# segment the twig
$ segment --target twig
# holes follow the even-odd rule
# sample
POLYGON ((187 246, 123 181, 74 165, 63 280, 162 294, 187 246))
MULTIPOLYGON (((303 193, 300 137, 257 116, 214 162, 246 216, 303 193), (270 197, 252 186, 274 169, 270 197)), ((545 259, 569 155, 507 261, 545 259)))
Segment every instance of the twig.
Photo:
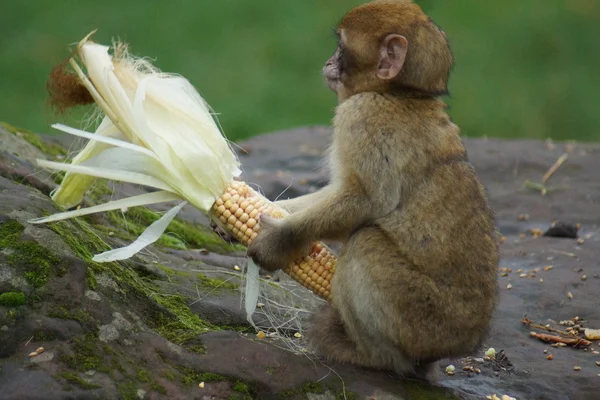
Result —
POLYGON ((556 329, 546 326, 534 323, 533 321, 526 317, 524 317, 521 321, 523 324, 536 329, 545 330, 545 331, 558 333, 565 336, 569 337, 573 337, 575 335, 568 332, 556 329))
POLYGON ((543 177, 541 183, 545 185, 546 182, 558 169, 567 159, 568 157, 568 153, 563 153, 557 160, 549 169, 543 177))
POLYGON ((525 182, 525 186, 535 190, 540 191, 541 195, 543 196, 552 191, 558 189, 558 187, 551 188, 546 186, 546 183, 558 169, 568 158, 568 153, 563 153, 556 161, 547 171, 542 178, 541 182, 534 182, 527 180, 525 182))
POLYGON ((567 190, 569 186, 565 185, 557 185, 548 187, 540 183, 527 180, 526 180, 524 184, 527 187, 534 190, 539 191, 540 191, 541 195, 545 195, 552 192, 559 190, 567 190))
POLYGON ((563 343, 567 345, 578 346, 590 346, 592 343, 589 341, 580 337, 565 338, 560 336, 531 332, 529 336, 535 337, 542 341, 547 342, 563 343))
POLYGON ((575 258, 578 258, 578 255, 574 253, 567 252, 559 250, 551 249, 548 250, 550 251, 559 254, 575 258))

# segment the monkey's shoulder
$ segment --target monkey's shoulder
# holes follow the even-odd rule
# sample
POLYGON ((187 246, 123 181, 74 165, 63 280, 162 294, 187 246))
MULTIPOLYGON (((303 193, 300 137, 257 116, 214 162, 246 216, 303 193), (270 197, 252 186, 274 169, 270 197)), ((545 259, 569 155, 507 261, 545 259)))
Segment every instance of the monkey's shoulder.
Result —
POLYGON ((359 132, 368 134, 385 132, 390 133, 410 133, 415 131, 448 129, 454 130, 458 128, 451 121, 445 110, 445 104, 438 100, 403 99, 391 95, 372 92, 363 92, 355 95, 347 99, 337 107, 333 123, 335 128, 341 132, 351 133, 353 136, 359 132))

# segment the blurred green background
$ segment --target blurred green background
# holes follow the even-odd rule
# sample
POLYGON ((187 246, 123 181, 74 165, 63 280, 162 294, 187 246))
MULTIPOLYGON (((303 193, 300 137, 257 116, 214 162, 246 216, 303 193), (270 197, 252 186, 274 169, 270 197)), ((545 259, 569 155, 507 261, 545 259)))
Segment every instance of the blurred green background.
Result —
MULTIPOLYGON (((320 68, 336 47, 332 29, 348 9, 363 2, 354 0, 261 1, 227 0, 212 1, 193 0, 103 0, 2 0, 0 7, 0 119, 17 126, 43 133, 56 133, 47 125, 57 121, 45 106, 46 97, 45 82, 51 67, 68 56, 68 47, 97 27, 95 40, 107 44, 116 36, 130 43, 132 53, 153 58, 157 66, 165 71, 178 73, 189 79, 217 112, 226 135, 233 140, 271 131, 305 125, 329 124, 336 98, 324 85, 320 68)), ((452 117, 466 136, 600 140, 600 0, 422 0, 417 2, 447 33, 457 61, 450 84, 451 98, 447 99, 452 117)), ((81 114, 75 114, 64 122, 80 127, 81 114)))

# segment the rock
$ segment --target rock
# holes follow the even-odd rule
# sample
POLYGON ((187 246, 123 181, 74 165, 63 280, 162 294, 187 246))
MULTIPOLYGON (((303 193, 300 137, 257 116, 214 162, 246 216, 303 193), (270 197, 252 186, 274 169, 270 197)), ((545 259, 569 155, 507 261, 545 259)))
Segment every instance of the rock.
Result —
MULTIPOLYGON (((27 219, 58 211, 47 196, 61 178, 36 169, 35 158, 61 159, 71 144, 69 136, 47 137, 0 128, 0 293, 23 293, 25 301, 0 305, 0 385, 4 399, 66 398, 231 399, 336 399, 346 391, 348 398, 384 400, 430 398, 478 399, 506 394, 517 399, 596 399, 599 382, 594 349, 600 350, 597 340, 589 349, 554 347, 528 335, 532 328, 519 322, 526 315, 536 323, 566 329, 558 323, 578 316, 581 328, 600 328, 600 311, 597 306, 600 278, 600 238, 596 224, 600 210, 600 186, 595 174, 600 166, 599 145, 556 142, 551 150, 542 142, 475 139, 464 139, 471 161, 488 189, 503 236, 500 282, 501 298, 489 337, 479 351, 464 359, 441 360, 430 383, 396 379, 390 373, 321 362, 303 350, 304 339, 292 335, 303 330, 309 315, 323 303, 281 272, 262 288, 266 303, 253 318, 264 331, 273 324, 282 325, 281 336, 258 338, 246 320, 241 300, 244 284, 234 266, 244 267, 243 249, 225 243, 211 232, 205 214, 187 205, 167 235, 133 259, 124 263, 94 264, 91 255, 127 243, 156 217, 151 211, 164 211, 172 205, 166 204, 45 225, 30 225, 27 219), (557 220, 580 225, 577 234, 583 241, 541 236, 557 220), (537 182, 564 151, 570 156, 546 183, 545 196, 525 181, 537 182), (292 304, 303 309, 290 314, 276 304, 292 304), (492 346, 496 351, 495 359, 487 359, 483 353, 492 346), (28 354, 43 346, 47 350, 29 360, 28 354), (449 364, 456 366, 454 376, 444 373, 449 364)), ((329 141, 328 128, 310 127, 259 136, 240 143, 245 180, 260 186, 268 198, 293 197, 315 190, 326 183, 320 158, 329 141)), ((131 185, 99 184, 86 196, 86 204, 146 191, 131 185)))
POLYGON ((38 363, 47 362, 53 360, 54 356, 54 352, 50 351, 47 351, 34 357, 29 360, 33 363, 38 363))
POLYGON ((91 300, 97 301, 101 301, 101 299, 100 295, 96 292, 92 290, 88 290, 85 292, 85 296, 91 300))

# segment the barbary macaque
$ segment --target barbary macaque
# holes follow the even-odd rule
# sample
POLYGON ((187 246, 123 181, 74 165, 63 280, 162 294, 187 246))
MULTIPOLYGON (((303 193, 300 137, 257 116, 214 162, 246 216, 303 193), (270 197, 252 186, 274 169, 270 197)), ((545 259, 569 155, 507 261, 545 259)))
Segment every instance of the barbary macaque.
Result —
POLYGON ((261 232, 248 248, 248 255, 265 270, 274 271, 282 268, 307 249, 310 243, 320 240, 340 241, 342 245, 332 285, 333 301, 314 316, 306 336, 312 350, 328 360, 393 371, 400 375, 426 376, 434 363, 442 358, 464 356, 476 351, 486 337, 497 300, 497 268, 499 256, 494 217, 484 189, 469 162, 456 125, 452 122, 440 97, 448 94, 447 83, 454 60, 444 32, 415 4, 407 0, 383 0, 368 3, 348 11, 337 28, 338 47, 322 69, 328 86, 337 94, 338 102, 333 121, 332 143, 327 155, 331 182, 316 193, 276 202, 292 213, 282 220, 261 216, 261 232))

